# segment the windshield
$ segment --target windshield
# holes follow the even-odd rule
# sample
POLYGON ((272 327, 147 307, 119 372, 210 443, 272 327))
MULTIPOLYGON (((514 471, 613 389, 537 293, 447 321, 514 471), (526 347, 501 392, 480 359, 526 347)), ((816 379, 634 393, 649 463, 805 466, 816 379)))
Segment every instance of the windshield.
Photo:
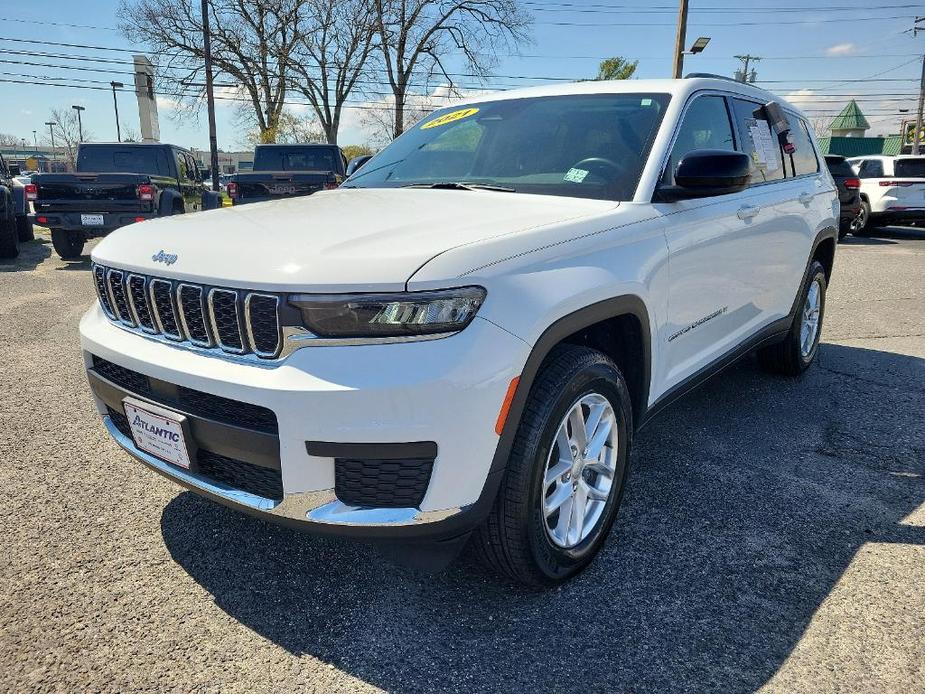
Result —
POLYGON ((326 147, 291 147, 271 146, 269 147, 260 147, 256 148, 253 171, 334 171, 334 150, 326 147))
POLYGON ((79 148, 76 166, 78 172, 113 173, 133 173, 169 176, 170 170, 164 148, 144 145, 138 146, 103 145, 91 146, 84 145, 79 148))
POLYGON ((925 178, 925 157, 919 158, 908 158, 896 159, 894 163, 894 176, 925 178))
POLYGON ((503 187, 514 192, 615 200, 631 200, 670 96, 665 94, 626 93, 540 97, 484 102, 444 109, 431 114, 390 145, 350 178, 345 187, 396 187, 459 183, 503 187))

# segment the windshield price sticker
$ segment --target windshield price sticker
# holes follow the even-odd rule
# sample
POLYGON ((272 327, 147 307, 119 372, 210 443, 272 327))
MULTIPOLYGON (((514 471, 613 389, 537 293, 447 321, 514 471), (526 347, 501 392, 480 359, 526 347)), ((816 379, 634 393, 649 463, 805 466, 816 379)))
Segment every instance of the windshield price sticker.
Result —
POLYGON ((427 129, 437 127, 469 117, 477 113, 480 110, 477 108, 468 108, 451 112, 443 115, 422 125, 420 129, 427 129))

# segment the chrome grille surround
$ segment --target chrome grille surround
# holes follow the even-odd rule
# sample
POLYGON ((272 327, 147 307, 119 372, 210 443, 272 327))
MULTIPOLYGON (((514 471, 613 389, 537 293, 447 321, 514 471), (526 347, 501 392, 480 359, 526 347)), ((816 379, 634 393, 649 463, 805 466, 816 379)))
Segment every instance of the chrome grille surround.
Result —
POLYGON ((286 356, 289 352, 283 350, 284 332, 280 325, 281 296, 268 293, 215 287, 138 274, 94 264, 92 270, 97 296, 104 313, 110 321, 122 328, 161 341, 206 351, 231 358, 263 363, 286 356))

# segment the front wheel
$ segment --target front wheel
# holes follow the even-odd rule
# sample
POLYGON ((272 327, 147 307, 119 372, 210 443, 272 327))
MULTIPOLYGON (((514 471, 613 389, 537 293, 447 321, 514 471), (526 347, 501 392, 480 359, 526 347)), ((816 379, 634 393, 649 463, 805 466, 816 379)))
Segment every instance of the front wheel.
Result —
POLYGON ((758 351, 759 363, 768 371, 790 376, 797 376, 803 373, 811 364, 817 355, 824 314, 827 282, 824 267, 817 261, 813 261, 807 281, 801 291, 799 307, 787 336, 783 341, 763 348, 758 351))
POLYGON ((527 586, 538 589, 562 583, 586 567, 604 544, 621 502, 627 472, 632 430, 632 411, 626 382, 616 365, 602 353, 585 347, 562 345, 551 353, 534 382, 516 436, 499 493, 489 517, 473 538, 476 550, 485 564, 527 586))
POLYGON ((51 229, 52 242, 54 249, 62 259, 71 260, 80 258, 83 251, 85 240, 82 233, 78 231, 57 229, 51 229))
POLYGON ((0 258, 11 259, 18 257, 20 251, 18 234, 14 217, 10 216, 4 219, 0 219, 0 258))

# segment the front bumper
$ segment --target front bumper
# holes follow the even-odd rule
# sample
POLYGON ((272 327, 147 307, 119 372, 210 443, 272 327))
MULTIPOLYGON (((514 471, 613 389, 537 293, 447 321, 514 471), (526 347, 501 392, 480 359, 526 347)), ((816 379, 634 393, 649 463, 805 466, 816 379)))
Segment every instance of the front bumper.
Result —
MULTIPOLYGON (((487 321, 477 318, 464 332, 442 340, 385 345, 305 347, 272 365, 224 359, 143 337, 112 324, 95 304, 81 321, 81 340, 97 405, 111 434, 126 451, 155 471, 200 494, 243 511, 324 534, 407 540, 441 540, 460 536, 476 526, 491 507, 497 480, 488 478, 498 443, 494 425, 507 388, 527 359, 528 345, 487 321), (142 451, 113 423, 109 409, 120 404, 122 395, 92 373, 93 355, 163 382, 270 409, 278 421, 278 443, 250 435, 235 443, 251 457, 273 453, 281 475, 282 499, 269 498, 166 463, 142 451), (342 502, 336 495, 334 454, 307 445, 311 442, 332 442, 330 446, 348 444, 393 446, 414 441, 435 442, 437 451, 423 500, 414 507, 358 506, 342 502)), ((196 442, 213 441, 216 448, 233 444, 219 432, 196 442)), ((126 389, 124 395, 139 396, 126 389)))

